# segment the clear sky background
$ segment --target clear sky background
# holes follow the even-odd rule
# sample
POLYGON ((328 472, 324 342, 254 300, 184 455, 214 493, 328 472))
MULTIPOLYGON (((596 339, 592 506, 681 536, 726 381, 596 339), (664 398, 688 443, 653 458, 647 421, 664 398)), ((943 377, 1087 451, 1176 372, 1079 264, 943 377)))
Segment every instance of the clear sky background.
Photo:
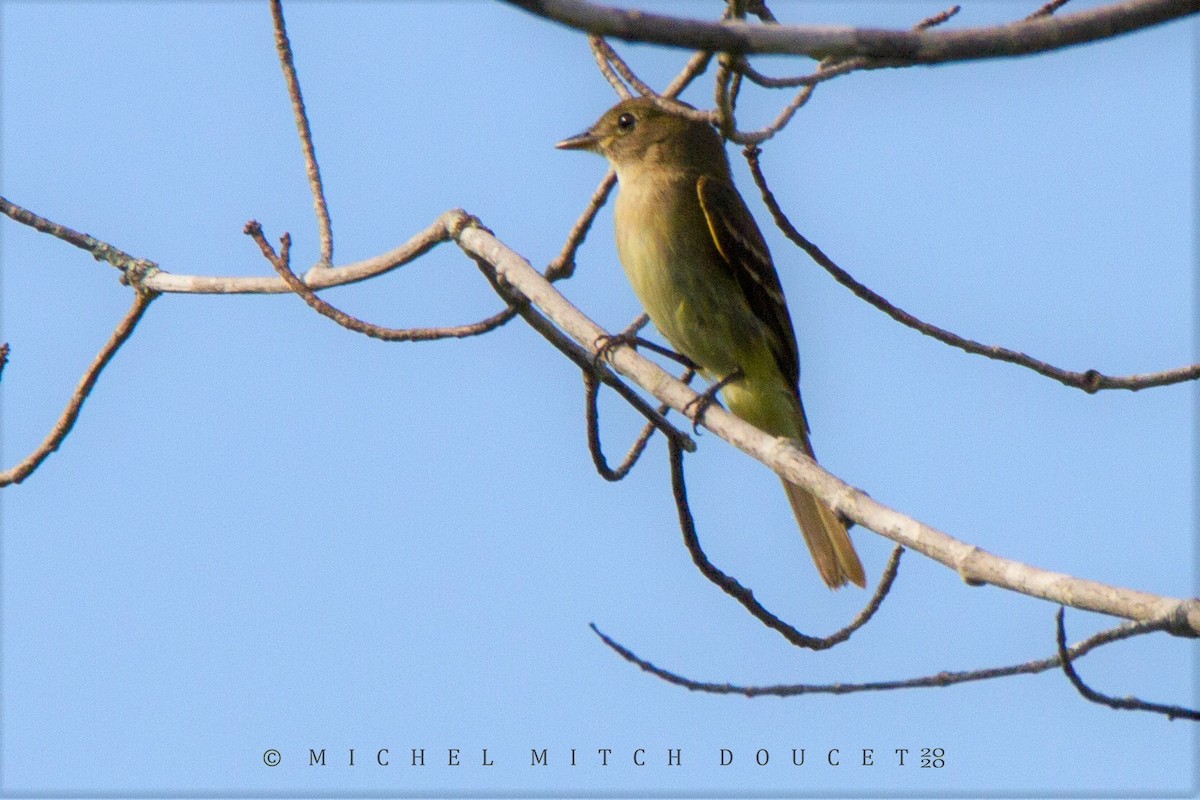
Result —
MULTIPOLYGON (((1196 785, 1194 725, 1087 704, 1058 673, 940 689, 783 699, 696 695, 644 674, 601 645, 589 621, 654 662, 700 680, 754 684, 876 681, 1020 662, 1052 654, 1055 606, 992 588, 969 588, 947 569, 911 552, 879 617, 845 645, 819 654, 793 649, 695 571, 679 537, 661 438, 626 482, 611 486, 596 476, 587 453, 579 371, 519 321, 479 340, 388 345, 342 330, 292 297, 161 297, 100 381, 67 442, 24 484, 1 491, 0 790, 9 795, 564 793, 818 795, 1189 795, 1196 785), (912 759, 924 747, 945 748, 944 769, 920 769, 912 759), (326 748, 327 767, 308 766, 308 750, 326 748), (530 749, 548 749, 549 766, 530 767, 530 749), (413 747, 426 749, 427 767, 409 767, 413 747)), ((769 180, 798 227, 859 279, 925 320, 1073 368, 1127 375, 1195 362, 1193 21, 1094 45, 1027 59, 857 74, 826 84, 762 156, 769 180)), ((822 463, 875 498, 992 552, 1052 569, 1174 597, 1195 596, 1196 386, 1086 396, 1022 369, 964 354, 901 327, 849 294, 775 231, 734 148, 735 175, 773 250, 800 338, 804 398, 822 463)), ((256 217, 272 239, 290 230, 298 268, 316 261, 315 221, 265 3, 5 3, 0 8, 2 193, 15 202, 182 274, 271 275, 242 225, 256 217)), ((598 157, 553 150, 614 102, 581 36, 498 3, 290 3, 285 9, 331 207, 339 265, 392 249, 451 207, 465 207, 538 267, 552 259, 606 168, 598 157)), ((3 466, 38 444, 131 299, 113 268, 7 219, 2 222, 2 337, 14 347, 3 381, 3 466)), ((834 631, 858 612, 866 592, 828 593, 817 578, 774 475, 709 433, 686 463, 692 505, 709 555, 782 616, 814 634, 834 631)), ((355 314, 391 326, 465 323, 499 308, 472 262, 446 245, 395 274, 324 295, 355 314)), ((1102 650, 1078 665, 1099 690, 1195 706, 1194 644, 1158 635, 1102 650)), ((601 325, 619 330, 640 312, 618 266, 606 208, 562 290, 601 325)), ((783 21, 904 27, 941 9, 936 3, 772 3, 783 21)), ((663 87, 689 53, 613 43, 653 86, 663 87)), ((969 1, 954 26, 1018 19, 1038 3, 969 1)), ((607 448, 617 457, 638 425, 633 413, 604 397, 607 448)), ((764 124, 790 95, 748 88, 740 119, 764 124)), ((854 534, 871 577, 877 578, 892 546, 869 531, 854 534)), ((1068 611, 1073 642, 1112 621, 1068 611)), ((757 58, 774 75, 810 71, 811 61, 757 58)), ((694 2, 670 8, 713 18, 721 4, 694 2)), ((685 98, 711 104, 707 78, 685 98)))

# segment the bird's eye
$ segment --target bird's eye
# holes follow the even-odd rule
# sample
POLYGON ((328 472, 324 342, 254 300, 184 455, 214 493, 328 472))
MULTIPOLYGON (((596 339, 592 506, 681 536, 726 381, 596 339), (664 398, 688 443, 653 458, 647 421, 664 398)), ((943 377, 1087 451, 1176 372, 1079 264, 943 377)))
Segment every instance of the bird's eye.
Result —
POLYGON ((636 119, 634 115, 630 113, 623 113, 618 118, 617 122, 618 128, 624 131, 631 130, 636 124, 636 119))

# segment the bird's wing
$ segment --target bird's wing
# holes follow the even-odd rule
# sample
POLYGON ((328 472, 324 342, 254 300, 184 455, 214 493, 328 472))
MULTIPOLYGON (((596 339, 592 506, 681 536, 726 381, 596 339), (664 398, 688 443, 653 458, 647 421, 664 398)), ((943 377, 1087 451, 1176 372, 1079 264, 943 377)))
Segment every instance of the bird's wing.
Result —
POLYGON ((752 311, 772 333, 771 346, 777 364, 792 387, 798 387, 799 361, 795 335, 780 282, 764 239, 745 203, 735 188, 724 181, 701 175, 697 183, 699 200, 716 248, 734 276, 752 311))

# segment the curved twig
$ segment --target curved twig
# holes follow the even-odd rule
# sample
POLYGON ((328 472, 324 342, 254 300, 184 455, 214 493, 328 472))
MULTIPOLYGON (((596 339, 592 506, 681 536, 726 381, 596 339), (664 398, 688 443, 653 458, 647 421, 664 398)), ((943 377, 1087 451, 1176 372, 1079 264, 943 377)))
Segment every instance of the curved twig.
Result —
MULTIPOLYGON (((610 467, 603 452, 599 426, 598 393, 600 381, 592 370, 583 370, 582 374, 585 387, 585 410, 588 446, 596 470, 606 481, 615 482, 624 478, 640 458, 649 440, 656 429, 654 425, 648 422, 643 428, 618 467, 614 469, 610 467)), ((657 408, 657 413, 665 415, 670 408, 664 404, 657 408)), ((684 375, 683 381, 690 379, 690 375, 684 375)))
MULTIPOLYGON (((1059 662, 1066 677, 1082 696, 1089 701, 1117 710, 1139 710, 1165 715, 1170 721, 1177 718, 1200 720, 1200 711, 1190 709, 1176 705, 1166 705, 1144 701, 1134 697, 1116 698, 1101 693, 1086 685, 1075 670, 1072 661, 1079 656, 1069 653, 1066 647, 1066 635, 1064 621, 1064 608, 1060 606, 1056 615, 1056 642, 1059 662)), ((1146 631, 1163 628, 1147 625, 1146 631)))
MULTIPOLYGON (((62 240, 91 254, 96 260, 106 262, 122 271, 122 281, 158 293, 219 294, 281 294, 293 291, 280 277, 254 276, 221 276, 187 275, 163 271, 156 262, 134 257, 108 243, 48 220, 0 196, 0 212, 16 221, 62 240)), ((428 252, 438 245, 451 240, 451 227, 467 216, 460 208, 445 213, 405 243, 381 255, 333 268, 316 265, 304 275, 305 284, 315 290, 351 284, 378 276, 405 265, 428 252)))
POLYGON ((1056 668, 1107 644, 1163 629, 1161 622, 1126 623, 1096 634, 1069 648, 1067 662, 1063 661, 1062 652, 1049 658, 1000 667, 965 671, 943 671, 935 674, 909 679, 855 683, 810 684, 744 685, 698 681, 658 666, 639 656, 604 633, 593 622, 590 627, 604 643, 624 659, 656 677, 689 690, 713 694, 735 694, 749 697, 764 696, 790 697, 809 694, 842 694, 920 688, 940 688, 965 683, 1022 675, 1036 674, 1056 668))
POLYGON ((283 245, 278 256, 266 239, 259 223, 251 219, 243 230, 258 244, 264 255, 287 285, 314 310, 345 328, 384 341, 429 341, 450 338, 463 338, 484 334, 505 324, 517 314, 511 306, 489 317, 477 322, 454 326, 419 328, 390 328, 363 321, 333 306, 316 295, 289 267, 290 235, 285 233, 282 238, 283 245))
POLYGON ((895 30, 831 26, 754 24, 739 20, 705 21, 603 6, 583 0, 506 0, 513 5, 542 17, 591 34, 679 47, 746 54, 763 53, 802 55, 814 58, 863 56, 873 59, 870 68, 902 66, 1015 56, 1054 50, 1124 34, 1200 12, 1198 0, 1128 0, 1058 17, 1046 15, 1007 24, 954 30, 895 30))
POLYGON ((616 172, 610 168, 596 189, 584 210, 570 232, 562 250, 548 265, 545 272, 546 278, 552 282, 573 275, 575 268, 575 254, 584 241, 599 210, 607 200, 616 182, 616 172))
POLYGON ((653 94, 653 90, 639 78, 628 65, 608 44, 601 36, 589 36, 588 40, 594 56, 601 71, 617 93, 623 99, 631 98, 632 94, 626 85, 631 86, 642 96, 653 94), (619 72, 620 78, 616 77, 619 72), (621 78, 625 80, 623 84, 621 78))
POLYGON ((1131 391, 1186 382, 1200 379, 1200 363, 1158 372, 1123 376, 1109 376, 1092 369, 1081 372, 1065 370, 1020 352, 996 345, 985 345, 924 321, 894 305, 877 293, 856 280, 798 231, 784 213, 767 184, 759 163, 760 149, 750 146, 744 153, 764 201, 781 231, 816 262, 857 296, 902 324, 939 341, 970 353, 1021 366, 1073 388, 1082 390, 1090 394, 1101 390, 1122 389, 1131 391))
POLYGON ((898 546, 894 551, 872 598, 849 625, 825 637, 816 637, 801 632, 766 609, 754 596, 753 592, 714 565, 702 549, 686 494, 686 485, 683 473, 683 452, 675 443, 670 444, 670 467, 672 488, 685 544, 696 566, 707 579, 736 600, 763 624, 779 633, 794 646, 812 650, 825 650, 845 641, 872 618, 893 585, 903 548, 898 546))
POLYGON ((82 377, 65 409, 42 443, 23 460, 11 468, 0 473, 0 487, 20 483, 36 470, 45 459, 59 447, 76 422, 84 403, 94 387, 101 373, 116 353, 132 334, 137 324, 151 303, 158 295, 154 292, 135 289, 134 301, 130 309, 115 328, 111 336, 82 377))

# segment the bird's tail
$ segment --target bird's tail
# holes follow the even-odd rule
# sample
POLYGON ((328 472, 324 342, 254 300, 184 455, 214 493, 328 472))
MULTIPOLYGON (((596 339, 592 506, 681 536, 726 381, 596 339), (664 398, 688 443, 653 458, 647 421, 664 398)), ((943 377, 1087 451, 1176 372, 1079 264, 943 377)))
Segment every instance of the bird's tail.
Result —
POLYGON ((822 579, 832 589, 836 589, 850 582, 860 587, 865 587, 865 576, 863 567, 844 524, 834 511, 803 488, 784 480, 784 487, 801 531, 822 579))
MULTIPOLYGON (((849 582, 861 587, 865 586, 864 570, 844 524, 833 510, 804 489, 785 480, 784 487, 798 523, 821 577, 830 588, 836 589, 849 582)), ((723 390, 730 409, 733 413, 771 434, 790 438, 800 445, 808 456, 815 458, 808 436, 809 430, 800 398, 795 388, 776 380, 761 381, 742 380, 729 385, 723 390)))

